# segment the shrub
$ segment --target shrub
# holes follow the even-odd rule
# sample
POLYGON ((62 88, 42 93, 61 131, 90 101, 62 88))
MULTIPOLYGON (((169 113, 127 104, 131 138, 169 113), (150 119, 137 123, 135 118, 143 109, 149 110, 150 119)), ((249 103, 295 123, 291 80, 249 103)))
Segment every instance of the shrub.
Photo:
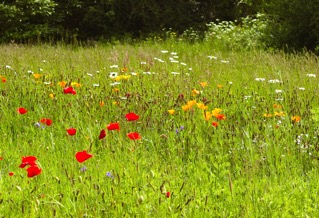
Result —
POLYGON ((263 48, 264 46, 262 40, 265 36, 265 30, 267 27, 268 21, 265 14, 258 13, 253 16, 249 16, 242 18, 240 22, 236 21, 222 21, 212 22, 207 24, 208 28, 205 39, 207 41, 213 43, 213 45, 221 48, 228 49, 242 50, 242 49, 246 50, 248 49, 263 48))

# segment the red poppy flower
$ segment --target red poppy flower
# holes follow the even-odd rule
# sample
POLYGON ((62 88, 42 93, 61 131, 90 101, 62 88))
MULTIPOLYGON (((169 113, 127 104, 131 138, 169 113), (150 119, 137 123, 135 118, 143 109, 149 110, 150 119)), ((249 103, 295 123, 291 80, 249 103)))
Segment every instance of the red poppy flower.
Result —
POLYGON ((33 156, 28 156, 26 157, 22 157, 22 162, 19 167, 19 168, 23 168, 28 165, 32 166, 36 165, 35 160, 36 162, 37 158, 33 156))
POLYGON ((132 140, 138 140, 142 138, 139 134, 140 133, 134 132, 130 132, 132 133, 128 133, 127 136, 132 140))
POLYGON ((18 108, 17 111, 19 114, 24 114, 28 112, 25 108, 21 107, 22 108, 18 108))
POLYGON ((7 78, 2 77, 1 79, 4 84, 7 80, 5 79, 7 78))
POLYGON ((46 124, 47 126, 51 126, 52 124, 52 120, 47 118, 42 118, 40 121, 40 123, 46 124))
POLYGON ((76 91, 72 88, 74 87, 68 86, 70 87, 65 87, 63 90, 64 94, 71 94, 75 95, 76 93, 76 91))
POLYGON ((85 161, 93 156, 92 154, 89 154, 84 150, 85 151, 77 152, 75 156, 77 160, 77 161, 81 163, 85 161))
POLYGON ((166 192, 166 197, 169 198, 170 198, 171 194, 170 192, 166 192))
POLYGON ((27 170, 28 174, 26 175, 30 178, 38 175, 42 172, 42 168, 41 170, 37 165, 32 165, 34 166, 30 166, 27 170))
POLYGON ((215 128, 216 127, 218 126, 218 122, 212 122, 212 124, 215 128))
POLYGON ((110 130, 118 130, 119 132, 120 128, 119 123, 115 122, 117 123, 111 123, 107 125, 107 129, 110 130))
POLYGON ((66 130, 68 134, 68 135, 73 136, 75 135, 77 130, 74 128, 70 128, 66 130))
POLYGON ((126 117, 127 121, 135 121, 139 119, 139 116, 137 114, 133 113, 129 113, 125 115, 127 116, 126 117))
POLYGON ((106 137, 106 132, 103 128, 103 131, 102 129, 99 136, 99 140, 100 140, 106 137))
POLYGON ((8 174, 9 176, 13 176, 15 174, 13 172, 9 172, 8 174))

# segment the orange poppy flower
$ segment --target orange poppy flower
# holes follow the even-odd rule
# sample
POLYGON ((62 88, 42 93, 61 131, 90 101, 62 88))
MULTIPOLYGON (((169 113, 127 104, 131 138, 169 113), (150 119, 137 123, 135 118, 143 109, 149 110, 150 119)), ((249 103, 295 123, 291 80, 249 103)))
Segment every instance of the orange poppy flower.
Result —
POLYGON ((301 118, 300 116, 293 116, 292 119, 292 121, 299 122, 300 122, 301 118))

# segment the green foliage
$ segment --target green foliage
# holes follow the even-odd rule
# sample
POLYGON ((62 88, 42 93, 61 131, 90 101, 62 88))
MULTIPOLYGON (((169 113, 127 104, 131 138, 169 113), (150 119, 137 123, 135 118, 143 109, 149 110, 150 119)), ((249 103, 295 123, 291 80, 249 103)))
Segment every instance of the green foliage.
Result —
POLYGON ((265 35, 265 30, 268 26, 268 22, 264 14, 258 14, 254 16, 249 16, 241 19, 240 23, 236 21, 235 22, 229 21, 212 22, 207 25, 209 29, 206 33, 205 40, 211 43, 216 47, 224 49, 228 49, 247 50, 251 49, 264 48, 262 40, 265 35))
POLYGON ((289 49, 295 49, 300 50, 306 48, 306 49, 315 50, 318 48, 319 40, 319 1, 289 0, 271 0, 268 6, 266 6, 267 12, 271 22, 268 26, 268 34, 265 40, 268 45, 278 48, 289 49))
POLYGON ((14 41, 18 42, 63 41, 68 43, 87 42, 94 42, 98 40, 109 41, 113 40, 128 41, 153 38, 170 39, 167 35, 168 31, 175 33, 177 38, 191 42, 196 42, 206 38, 213 38, 214 43, 227 48, 245 49, 256 48, 270 48, 292 50, 308 49, 319 53, 319 1, 289 0, 213 0, 209 1, 199 0, 152 0, 148 1, 134 0, 72 0, 68 1, 60 0, 10 0, 0 2, 0 41, 5 42, 14 41), (215 35, 215 37, 204 37, 209 36, 215 35))
POLYGON ((239 16, 237 7, 236 0, 216 1, 168 0, 162 1, 154 0, 150 1, 130 0, 99 0, 95 1, 83 0, 77 0, 67 1, 59 0, 27 1, 17 0, 15 1, 10 1, 0 4, 1 17, 2 24, 0 37, 4 40, 15 40, 20 41, 24 39, 32 39, 40 36, 44 38, 48 36, 54 40, 69 40, 78 39, 82 40, 95 39, 128 38, 126 37, 139 38, 143 38, 157 34, 162 34, 163 29, 171 29, 178 34, 182 34, 185 30, 192 29, 195 31, 204 32, 207 28, 205 24, 217 18, 224 20, 232 20, 239 16))
POLYGON ((0 39, 3 40, 17 40, 21 41, 36 40, 40 37, 40 38, 52 34, 51 29, 48 22, 50 17, 54 12, 55 2, 50 0, 16 0, 15 2, 7 1, 0 3, 0 39))

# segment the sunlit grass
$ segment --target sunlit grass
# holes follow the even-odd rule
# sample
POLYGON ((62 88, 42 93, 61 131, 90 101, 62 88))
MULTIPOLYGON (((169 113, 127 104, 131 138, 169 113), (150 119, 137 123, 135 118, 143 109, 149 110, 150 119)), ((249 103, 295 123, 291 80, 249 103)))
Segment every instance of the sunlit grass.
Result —
POLYGON ((243 52, 220 52, 207 44, 168 43, 98 46, 93 48, 5 45, 0 47, 0 64, 1 68, 0 97, 1 101, 0 126, 2 137, 0 152, 0 191, 0 214, 19 217, 66 216, 84 217, 147 216, 154 217, 177 216, 193 217, 232 216, 254 216, 258 217, 285 216, 318 216, 318 109, 318 58, 310 54, 291 55, 259 51, 243 52), (22 156, 36 156, 38 165, 43 171, 37 176, 28 179, 25 169, 19 168, 22 156), (76 162, 75 153, 85 151, 94 156, 82 163, 76 162), (128 121, 125 115, 132 112, 140 116, 138 120, 128 121), (137 132, 142 138, 131 141, 127 134, 137 132), (16 111, 22 106, 28 113, 20 114, 16 111), (118 123, 114 130, 108 130, 107 125, 118 123), (70 128, 76 128, 76 134, 67 133, 70 128), (52 120, 52 125, 46 125, 44 118, 52 120), (99 140, 103 128, 107 134, 99 140), (64 92, 64 88, 72 86, 72 90, 64 92))

